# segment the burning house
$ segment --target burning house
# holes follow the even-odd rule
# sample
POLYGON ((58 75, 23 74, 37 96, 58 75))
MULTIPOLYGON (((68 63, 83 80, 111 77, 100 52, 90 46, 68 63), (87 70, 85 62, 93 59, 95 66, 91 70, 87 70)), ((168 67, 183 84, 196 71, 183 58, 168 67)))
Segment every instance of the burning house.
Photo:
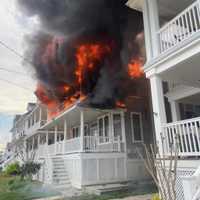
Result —
POLYGON ((137 155, 136 148, 141 148, 143 143, 153 143, 150 101, 149 84, 144 75, 142 68, 145 58, 143 51, 144 45, 142 16, 140 12, 134 11, 127 7, 124 0, 86 0, 82 1, 54 0, 18 0, 20 8, 28 17, 37 16, 41 25, 40 30, 26 38, 28 46, 26 57, 33 68, 38 82, 35 94, 38 98, 38 104, 29 114, 24 121, 26 150, 27 157, 35 151, 35 159, 43 163, 41 171, 37 178, 43 182, 55 184, 59 187, 66 187, 70 185, 79 188, 89 185, 144 180, 150 180, 143 163, 137 155))

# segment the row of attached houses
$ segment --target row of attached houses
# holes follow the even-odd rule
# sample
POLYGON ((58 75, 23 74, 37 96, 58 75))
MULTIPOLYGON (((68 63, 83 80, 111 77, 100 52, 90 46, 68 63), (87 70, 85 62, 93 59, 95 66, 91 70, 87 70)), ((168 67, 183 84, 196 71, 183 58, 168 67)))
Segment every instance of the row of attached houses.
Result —
POLYGON ((18 117, 14 121, 12 130, 13 134, 13 152, 16 152, 14 160, 27 159, 32 159, 43 164, 40 171, 36 178, 44 183, 56 185, 56 187, 65 188, 72 186, 78 188, 82 188, 86 186, 116 183, 121 183, 129 181, 136 181, 149 182, 151 179, 147 172, 143 163, 139 157, 137 151, 142 151, 142 143, 153 143, 153 137, 151 115, 151 106, 149 94, 149 83, 144 77, 137 81, 140 86, 133 94, 128 96, 125 101, 126 108, 101 109, 86 106, 82 103, 78 102, 65 110, 59 115, 52 119, 48 119, 47 109, 39 103, 28 105, 27 113, 18 117), (23 147, 23 156, 18 154, 20 147, 23 147))
POLYGON ((127 181, 150 180, 143 163, 138 157, 136 149, 141 149, 141 143, 156 143, 160 152, 163 148, 165 156, 169 155, 171 145, 175 143, 175 139, 178 134, 179 151, 176 188, 178 200, 197 200, 200 189, 198 182, 200 162, 199 160, 200 152, 200 71, 199 63, 200 47, 200 0, 128 0, 127 5, 133 9, 136 9, 143 13, 145 42, 147 59, 144 68, 146 76, 150 81, 142 80, 139 93, 128 97, 126 101, 126 109, 101 109, 86 107, 78 103, 69 108, 52 120, 47 121, 47 111, 38 103, 21 121, 14 123, 13 136, 18 130, 16 124, 21 122, 24 127, 17 133, 25 136, 27 158, 36 151, 36 159, 44 164, 38 176, 39 180, 48 183, 64 185, 70 184, 75 187, 80 188, 89 185, 123 182, 127 181), (148 89, 151 91, 152 101, 150 101, 148 89))

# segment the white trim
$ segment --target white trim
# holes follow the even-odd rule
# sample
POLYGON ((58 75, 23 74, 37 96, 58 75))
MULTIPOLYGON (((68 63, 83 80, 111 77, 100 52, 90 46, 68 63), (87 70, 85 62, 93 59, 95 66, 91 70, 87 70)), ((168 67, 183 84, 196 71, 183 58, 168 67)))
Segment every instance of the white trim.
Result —
POLYGON ((142 113, 140 112, 131 112, 130 114, 131 124, 132 142, 134 143, 143 142, 144 141, 143 128, 142 113), (133 115, 138 115, 139 116, 140 124, 140 130, 141 140, 135 140, 134 132, 133 123, 133 115))

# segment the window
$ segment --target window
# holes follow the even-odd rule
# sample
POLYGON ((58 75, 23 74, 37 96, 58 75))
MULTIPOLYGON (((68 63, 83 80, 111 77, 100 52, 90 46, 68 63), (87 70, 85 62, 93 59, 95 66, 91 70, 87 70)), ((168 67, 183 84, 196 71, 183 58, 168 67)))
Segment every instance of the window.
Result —
POLYGON ((122 127, 121 114, 119 113, 115 113, 117 114, 113 114, 113 125, 114 133, 114 137, 116 137, 120 136, 120 140, 122 137, 122 127))
POLYGON ((109 117, 107 116, 105 116, 104 121, 105 131, 104 136, 107 137, 109 136, 109 117))
MULTIPOLYGON (((80 128, 78 125, 77 127, 73 127, 72 130, 72 137, 75 138, 80 137, 80 128)), ((88 136, 89 132, 88 134, 88 125, 85 125, 84 128, 84 136, 88 136)))
POLYGON ((99 141, 101 143, 109 142, 109 123, 110 125, 109 115, 107 115, 100 117, 98 120, 98 126, 99 138, 100 136, 99 141))
POLYGON ((79 137, 80 136, 79 133, 79 127, 73 127, 72 130, 72 137, 75 138, 79 137))
POLYGON ((92 123, 90 126, 90 134, 91 136, 95 136, 97 133, 97 123, 95 122, 96 123, 92 123))
POLYGON ((133 142, 139 142, 143 140, 143 134, 142 119, 142 114, 140 113, 131 113, 131 120, 132 136, 133 142))
POLYGON ((181 118, 182 120, 187 119, 196 118, 194 117, 199 117, 200 115, 200 107, 199 105, 187 104, 180 103, 179 105, 180 109, 181 118))
POLYGON ((84 136, 89 136, 89 132, 88 125, 85 125, 84 128, 84 136))

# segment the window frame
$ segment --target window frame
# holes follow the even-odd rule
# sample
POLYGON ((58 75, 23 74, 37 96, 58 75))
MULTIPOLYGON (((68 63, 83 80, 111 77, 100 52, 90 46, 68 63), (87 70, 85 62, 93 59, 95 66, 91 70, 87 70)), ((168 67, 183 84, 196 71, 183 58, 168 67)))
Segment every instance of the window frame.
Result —
POLYGON ((142 112, 131 112, 130 114, 131 124, 131 128, 132 142, 135 143, 140 143, 144 141, 143 128, 143 127, 142 112), (137 115, 139 116, 140 126, 140 130, 141 140, 136 140, 135 137, 134 129, 133 124, 133 115, 137 115))
POLYGON ((114 115, 120 115, 120 119, 121 125, 120 124, 121 128, 121 134, 120 138, 122 141, 123 135, 123 122, 122 113, 118 111, 114 111, 116 112, 112 112, 112 122, 113 132, 113 136, 116 137, 115 135, 114 126, 114 115))
POLYGON ((111 132, 111 128, 110 126, 111 122, 111 118, 110 114, 104 114, 106 115, 102 115, 97 118, 97 124, 98 138, 99 136, 98 142, 100 145, 103 144, 107 144, 111 142, 110 140, 111 132), (99 127, 99 120, 102 119, 103 124, 102 122, 103 128, 102 126, 103 130, 103 135, 101 136, 98 134, 100 133, 99 130, 100 130, 99 127), (108 136, 105 136, 105 118, 108 117, 108 136), (110 139, 107 141, 103 141, 103 143, 100 139, 100 137, 108 137, 110 139))
MULTIPOLYGON (((80 136, 80 126, 74 126, 71 128, 72 132, 72 138, 74 139, 75 138, 79 138, 80 136), (73 137, 73 129, 78 129, 78 137, 73 137)), ((89 132, 89 128, 88 124, 85 124, 84 127, 84 137, 88 135, 85 135, 85 129, 86 127, 89 132)))
POLYGON ((73 126, 72 129, 72 139, 75 139, 80 137, 80 127, 78 126, 73 126), (73 130, 76 129, 78 130, 78 136, 74 137, 73 130))

